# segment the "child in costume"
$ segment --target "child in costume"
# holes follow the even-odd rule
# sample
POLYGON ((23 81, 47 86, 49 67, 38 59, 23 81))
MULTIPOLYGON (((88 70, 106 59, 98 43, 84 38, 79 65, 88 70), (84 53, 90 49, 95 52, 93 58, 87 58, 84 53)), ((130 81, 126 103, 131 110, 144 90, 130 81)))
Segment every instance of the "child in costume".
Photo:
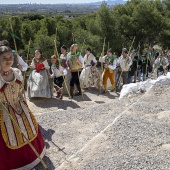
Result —
POLYGON ((52 57, 51 55, 51 61, 52 65, 51 68, 52 75, 51 73, 51 78, 54 78, 54 88, 55 88, 57 92, 57 96, 60 100, 61 99, 63 98, 62 91, 64 79, 64 77, 67 73, 67 70, 63 67, 61 65, 59 62, 60 62, 56 56, 57 55, 53 55, 52 57))

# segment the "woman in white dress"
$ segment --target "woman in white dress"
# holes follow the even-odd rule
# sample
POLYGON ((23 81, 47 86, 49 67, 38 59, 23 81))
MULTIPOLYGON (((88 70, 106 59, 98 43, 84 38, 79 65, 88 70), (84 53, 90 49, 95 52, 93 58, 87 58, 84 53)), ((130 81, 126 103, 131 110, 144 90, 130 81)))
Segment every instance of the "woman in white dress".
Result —
POLYGON ((96 58, 95 57, 91 52, 91 50, 92 49, 88 48, 86 50, 86 55, 84 57, 84 67, 81 73, 80 78, 81 83, 82 87, 83 88, 96 87, 98 89, 100 88, 101 82, 101 76, 99 71, 96 66, 97 62, 96 58))
POLYGON ((50 68, 47 61, 42 55, 42 54, 41 50, 36 50, 35 52, 35 56, 32 61, 30 67, 34 69, 31 73, 28 79, 28 84, 27 89, 28 97, 31 98, 36 97, 40 97, 51 98, 52 94, 51 96, 50 84, 49 80, 51 75, 50 76, 49 68, 50 68))

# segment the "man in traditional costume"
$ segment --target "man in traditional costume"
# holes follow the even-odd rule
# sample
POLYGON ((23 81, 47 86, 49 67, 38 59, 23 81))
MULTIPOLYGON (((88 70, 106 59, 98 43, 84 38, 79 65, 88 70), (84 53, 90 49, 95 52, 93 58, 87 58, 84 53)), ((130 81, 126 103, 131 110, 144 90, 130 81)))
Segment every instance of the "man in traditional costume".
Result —
POLYGON ((132 60, 132 65, 130 67, 128 75, 128 83, 132 83, 134 77, 134 82, 136 82, 136 77, 137 79, 136 75, 137 77, 137 67, 138 63, 137 65, 138 61, 138 56, 135 54, 137 54, 136 50, 133 50, 131 55, 130 56, 132 60))
POLYGON ((80 74, 84 65, 84 61, 82 56, 80 52, 78 50, 78 45, 76 44, 72 44, 70 48, 70 52, 68 54, 67 65, 68 63, 69 71, 71 72, 70 89, 70 94, 72 99, 74 95, 74 85, 76 85, 77 89, 78 89, 78 93, 75 94, 76 95, 81 95, 82 93, 81 87, 79 79, 80 74))
POLYGON ((91 52, 91 50, 92 49, 88 48, 86 49, 86 53, 84 57, 84 67, 81 73, 80 78, 81 83, 82 87, 82 88, 97 87, 95 88, 99 89, 101 85, 101 77, 99 71, 96 66, 97 62, 96 58, 95 57, 91 52))
POLYGON ((165 70, 169 64, 168 59, 165 57, 160 53, 159 54, 159 55, 155 61, 154 64, 154 66, 157 70, 157 77, 158 77, 163 74, 165 74, 165 70))
POLYGON ((22 82, 23 78, 19 69, 11 67, 14 61, 14 57, 10 48, 6 46, 1 46, 0 49, 0 170, 30 170, 36 166, 40 161, 34 152, 29 145, 26 139, 27 138, 31 143, 42 159, 45 153, 45 147, 43 139, 37 122, 34 116, 28 107, 24 99, 22 94, 23 90, 22 82), (24 133, 26 137, 21 134, 20 129, 24 133), (19 128, 18 130, 17 125, 19 128))
POLYGON ((147 80, 146 79, 146 75, 148 71, 147 70, 149 69, 150 65, 150 60, 148 59, 147 58, 146 54, 147 56, 146 52, 143 56, 142 54, 141 65, 141 72, 143 76, 143 81, 147 80))
POLYGON ((132 64, 132 60, 130 56, 128 56, 128 52, 126 48, 123 48, 122 50, 122 54, 119 58, 119 63, 120 65, 118 73, 117 85, 120 84, 120 80, 121 76, 123 80, 123 85, 127 84, 128 73, 129 69, 132 64))
POLYGON ((104 63, 103 81, 104 90, 103 93, 106 93, 108 91, 107 82, 107 81, 109 77, 112 87, 111 91, 114 91, 115 87, 115 76, 116 62, 116 58, 113 54, 112 50, 110 48, 107 52, 107 55, 103 56, 102 55, 99 59, 99 61, 104 63))

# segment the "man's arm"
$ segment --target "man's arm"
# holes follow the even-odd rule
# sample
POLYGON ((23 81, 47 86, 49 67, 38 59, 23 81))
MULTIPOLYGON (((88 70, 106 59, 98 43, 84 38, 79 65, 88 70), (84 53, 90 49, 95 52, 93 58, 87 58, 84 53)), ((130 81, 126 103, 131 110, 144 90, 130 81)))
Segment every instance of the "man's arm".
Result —
POLYGON ((28 64, 23 61, 25 60, 21 59, 23 58, 19 56, 18 55, 19 61, 21 68, 18 68, 22 71, 26 71, 28 67, 28 64))

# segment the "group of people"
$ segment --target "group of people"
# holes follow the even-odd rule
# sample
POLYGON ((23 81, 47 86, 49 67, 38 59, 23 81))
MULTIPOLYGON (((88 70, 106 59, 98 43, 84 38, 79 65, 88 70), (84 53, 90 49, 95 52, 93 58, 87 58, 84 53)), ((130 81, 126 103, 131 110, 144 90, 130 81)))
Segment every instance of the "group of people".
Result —
MULTIPOLYGON (((63 99, 62 91, 64 83, 67 88, 70 98, 72 98, 77 95, 82 95, 82 89, 87 89, 90 87, 95 87, 100 90, 103 85, 103 93, 107 93, 108 89, 108 79, 110 80, 111 86, 111 91, 115 90, 117 86, 138 81, 145 81, 148 73, 153 72, 158 76, 170 70, 170 53, 164 54, 160 52, 146 53, 140 57, 137 51, 133 50, 129 56, 127 49, 123 48, 120 58, 117 53, 109 49, 105 56, 103 52, 99 58, 99 62, 101 65, 102 75, 99 68, 97 67, 98 63, 90 48, 85 49, 86 53, 84 57, 80 54, 77 43, 70 46, 70 52, 67 54, 67 48, 64 44, 61 48, 61 56, 51 55, 51 64, 48 63, 46 58, 44 58, 41 50, 35 50, 35 54, 29 67, 32 71, 28 78, 27 91, 29 98, 40 97, 51 98, 54 94, 54 88, 59 99, 63 99), (75 93, 75 86, 77 89, 77 93, 75 93), (69 85, 67 84, 67 80, 69 80, 69 85)), ((0 42, 0 133, 0 151, 1 155, 0 162, 0 169, 6 170, 15 169, 31 169, 39 163, 37 156, 28 143, 29 140, 30 142, 41 158, 45 155, 45 147, 41 132, 40 132, 38 124, 34 116, 30 110, 24 97, 23 78, 22 72, 27 70, 28 66, 18 54, 10 48, 8 40, 4 40, 0 42)))

